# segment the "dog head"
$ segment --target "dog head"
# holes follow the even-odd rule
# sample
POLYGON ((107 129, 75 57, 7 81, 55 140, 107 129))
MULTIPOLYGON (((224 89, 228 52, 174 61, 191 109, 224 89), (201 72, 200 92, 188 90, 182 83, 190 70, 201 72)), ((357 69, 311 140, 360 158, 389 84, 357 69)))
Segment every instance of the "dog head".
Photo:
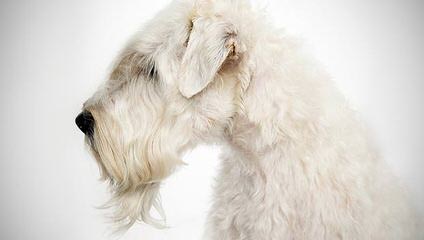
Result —
POLYGON ((162 180, 171 174, 181 162, 180 157, 187 150, 204 141, 217 141, 222 138, 236 113, 242 109, 241 96, 248 86, 250 77, 249 49, 253 48, 254 41, 249 33, 255 22, 248 3, 244 0, 213 0, 194 1, 186 0, 174 2, 143 27, 140 33, 136 34, 118 57, 108 80, 83 106, 83 111, 76 119, 77 124, 86 136, 86 141, 98 163, 103 177, 110 182, 113 197, 111 202, 116 208, 116 222, 129 226, 138 220, 153 224, 158 223, 150 214, 151 208, 161 209, 156 197, 162 180))

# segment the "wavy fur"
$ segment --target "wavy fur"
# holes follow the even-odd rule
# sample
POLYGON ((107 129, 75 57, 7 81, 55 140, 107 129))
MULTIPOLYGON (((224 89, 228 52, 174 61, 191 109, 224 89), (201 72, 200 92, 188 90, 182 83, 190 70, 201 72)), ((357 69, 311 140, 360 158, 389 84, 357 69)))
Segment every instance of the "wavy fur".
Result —
POLYGON ((153 206, 160 207, 156 199, 161 181, 172 173, 181 162, 180 158, 184 152, 200 143, 221 143, 225 148, 220 173, 217 181, 205 239, 221 240, 274 239, 417 239, 415 217, 403 190, 381 159, 356 113, 352 111, 321 66, 304 53, 296 39, 274 28, 259 11, 255 10, 246 0, 187 0, 175 1, 151 20, 132 39, 117 60, 109 80, 83 107, 93 114, 96 123, 93 137, 88 141, 106 179, 110 180, 113 197, 112 204, 117 210, 116 222, 129 226, 138 220, 150 223, 155 223, 149 212, 153 206))

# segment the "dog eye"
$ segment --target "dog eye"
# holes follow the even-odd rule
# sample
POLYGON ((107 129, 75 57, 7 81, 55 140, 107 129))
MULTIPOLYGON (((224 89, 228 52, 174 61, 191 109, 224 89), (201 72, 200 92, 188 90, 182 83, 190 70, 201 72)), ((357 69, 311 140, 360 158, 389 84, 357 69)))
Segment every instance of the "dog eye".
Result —
POLYGON ((193 19, 195 18, 191 19, 189 23, 188 28, 189 33, 192 31, 194 24, 195 19, 193 19))
POLYGON ((191 33, 193 29, 195 19, 191 19, 188 24, 187 29, 187 37, 184 43, 184 47, 187 47, 188 45, 188 44, 190 37, 191 33))

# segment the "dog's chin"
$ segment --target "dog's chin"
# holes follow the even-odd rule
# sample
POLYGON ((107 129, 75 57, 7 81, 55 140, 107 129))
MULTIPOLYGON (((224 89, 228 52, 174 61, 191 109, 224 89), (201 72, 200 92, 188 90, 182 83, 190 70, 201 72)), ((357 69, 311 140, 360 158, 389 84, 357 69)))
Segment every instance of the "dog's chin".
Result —
MULTIPOLYGON (((130 168, 125 165, 119 170, 120 174, 113 173, 111 164, 117 161, 100 157, 106 155, 100 151, 105 147, 97 148, 95 140, 87 138, 86 142, 93 156, 98 164, 101 180, 107 182, 112 196, 110 200, 101 207, 112 210, 110 218, 115 227, 118 232, 128 230, 136 221, 143 222, 161 228, 165 227, 165 215, 160 202, 159 192, 161 181, 164 176, 154 178, 149 169, 150 174, 139 174, 146 171, 138 169, 134 166, 130 168)), ((128 162, 136 163, 135 158, 128 162)), ((166 171, 166 175, 170 174, 166 171)))
POLYGON ((111 184, 112 197, 104 206, 104 207, 113 209, 112 221, 117 225, 117 230, 126 230, 131 227, 134 223, 138 221, 147 223, 159 228, 165 227, 165 215, 162 208, 159 195, 160 183, 156 182, 154 183, 148 183, 140 185, 134 188, 121 189, 118 185, 111 184), (152 216, 153 211, 158 216, 152 216))
POLYGON ((99 166, 100 180, 107 182, 112 196, 110 200, 104 204, 103 204, 101 208, 111 210, 110 219, 115 226, 118 232, 128 230, 136 221, 148 223, 158 228, 165 228, 165 215, 161 205, 159 191, 161 182, 136 183, 134 182, 117 180, 109 174, 95 149, 91 149, 99 166), (155 216, 151 215, 154 211, 155 216))

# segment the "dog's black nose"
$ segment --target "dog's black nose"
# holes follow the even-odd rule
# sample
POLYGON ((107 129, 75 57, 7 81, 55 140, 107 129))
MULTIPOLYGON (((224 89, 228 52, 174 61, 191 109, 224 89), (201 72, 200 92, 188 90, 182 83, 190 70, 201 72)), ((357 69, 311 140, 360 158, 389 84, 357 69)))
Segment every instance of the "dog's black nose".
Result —
POLYGON ((91 113, 87 111, 83 111, 77 116, 75 120, 76 124, 81 131, 85 134, 88 135, 92 135, 93 131, 94 123, 94 119, 91 113))

